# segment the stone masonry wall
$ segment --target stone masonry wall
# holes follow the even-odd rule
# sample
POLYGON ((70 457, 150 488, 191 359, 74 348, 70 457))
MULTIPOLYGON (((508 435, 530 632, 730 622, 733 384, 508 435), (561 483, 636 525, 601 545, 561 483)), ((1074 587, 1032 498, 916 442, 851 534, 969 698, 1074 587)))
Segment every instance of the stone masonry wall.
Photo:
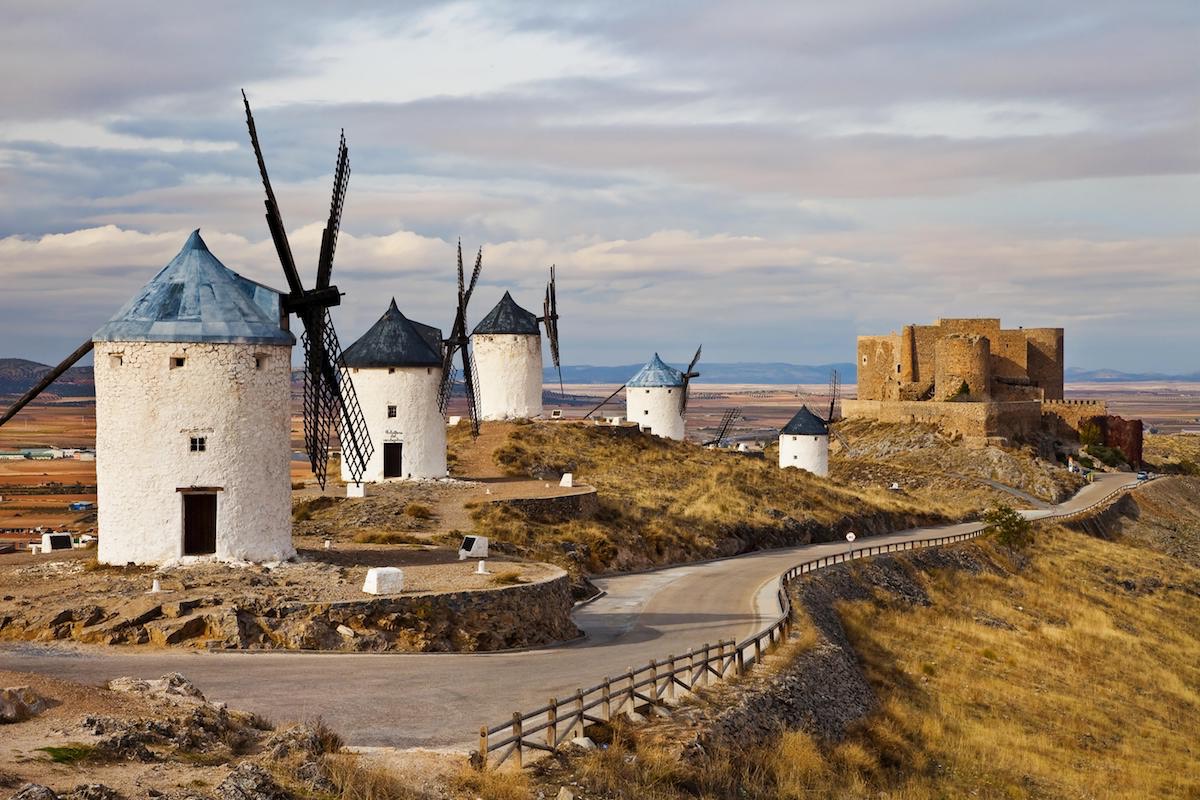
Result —
POLYGON ((936 424, 949 434, 978 439, 991 436, 1005 436, 1014 433, 1029 435, 1038 430, 1040 423, 1040 403, 1035 401, 994 402, 988 403, 962 402, 842 400, 842 414, 848 418, 865 418, 887 423, 910 424, 915 422, 936 424))
POLYGON ((596 489, 588 487, 575 494, 541 498, 520 498, 491 501, 495 504, 520 510, 529 518, 536 521, 550 523, 565 522, 570 520, 591 518, 600 509, 596 489))
POLYGON ((569 616, 574 602, 567 573, 561 570, 548 580, 481 591, 372 597, 364 595, 362 600, 330 602, 275 601, 269 598, 165 595, 115 598, 112 608, 62 597, 0 616, 0 640, 70 640, 100 644, 143 644, 221 649, 249 649, 430 652, 487 651, 548 644, 575 638, 580 634, 569 616))

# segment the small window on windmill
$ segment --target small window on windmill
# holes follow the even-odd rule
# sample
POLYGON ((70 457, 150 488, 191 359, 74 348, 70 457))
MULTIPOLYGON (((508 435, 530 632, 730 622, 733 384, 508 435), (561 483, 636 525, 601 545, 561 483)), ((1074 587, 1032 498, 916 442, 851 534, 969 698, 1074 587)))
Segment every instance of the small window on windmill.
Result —
POLYGON ((119 367, 123 365, 123 354, 119 353, 109 354, 109 365, 114 368, 119 367))
POLYGON ((175 369, 184 367, 187 359, 183 356, 173 356, 170 360, 170 369, 175 369))
POLYGON ((643 415, 648 415, 649 412, 648 409, 644 409, 643 413, 645 414, 643 415))
POLYGON ((189 450, 191 452, 206 452, 206 437, 190 437, 189 450))
POLYGON ((865 356, 862 356, 862 365, 866 365, 868 361, 867 355, 863 355, 865 356))
POLYGON ((896 365, 896 371, 898 375, 901 371, 901 365, 899 364, 896 365))
POLYGON ((397 406, 393 405, 389 405, 387 408, 387 418, 395 418, 397 415, 397 406))
POLYGON ((255 366, 256 370, 262 370, 265 366, 266 360, 266 356, 262 354, 255 354, 254 358, 255 366))
POLYGON ((388 374, 394 374, 395 372, 395 368, 393 367, 389 367, 388 370, 388 374))

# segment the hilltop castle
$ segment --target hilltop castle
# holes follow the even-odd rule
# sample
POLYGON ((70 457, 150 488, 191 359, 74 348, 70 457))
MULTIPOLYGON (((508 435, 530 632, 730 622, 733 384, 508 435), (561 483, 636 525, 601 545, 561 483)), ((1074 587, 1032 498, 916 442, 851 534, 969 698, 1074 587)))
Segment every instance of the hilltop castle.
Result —
POLYGON ((1118 441, 1128 456, 1141 461, 1141 423, 1108 416, 1104 401, 1064 400, 1064 330, 1060 328, 1001 328, 999 318, 969 319, 940 319, 931 325, 906 325, 897 333, 857 337, 857 399, 842 401, 843 416, 904 423, 923 422, 936 424, 946 432, 980 444, 990 440, 1033 441, 1043 435, 1074 438, 1083 423, 1095 422, 1108 438, 1118 441))

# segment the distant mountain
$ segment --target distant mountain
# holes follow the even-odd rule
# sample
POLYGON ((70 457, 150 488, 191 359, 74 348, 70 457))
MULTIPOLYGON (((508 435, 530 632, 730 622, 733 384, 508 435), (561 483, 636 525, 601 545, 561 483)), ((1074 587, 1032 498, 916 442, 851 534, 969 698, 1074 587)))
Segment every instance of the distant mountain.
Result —
POLYGON ((1089 382, 1116 382, 1165 380, 1170 381, 1200 381, 1200 372, 1194 372, 1187 374, 1176 375, 1161 373, 1129 373, 1111 369, 1084 370, 1077 368, 1066 368, 1064 376, 1066 381, 1089 382))
MULTIPOLYGON (((19 395, 24 393, 53 367, 24 359, 4 358, 0 360, 0 395, 19 395)), ((48 388, 47 392, 55 395, 69 397, 90 396, 94 394, 93 372, 91 366, 71 367, 48 388)))
MULTIPOLYGON (((701 383, 734 384, 819 384, 828 382, 831 370, 837 369, 844 383, 855 382, 855 365, 851 363, 837 363, 821 365, 799 365, 780 362, 738 362, 730 363, 702 361, 696 366, 701 375, 697 380, 701 383)), ((562 382, 577 384, 620 384, 631 378, 644 364, 640 363, 616 366, 566 365, 562 366, 562 382)), ((544 381, 548 384, 558 383, 557 371, 551 367, 544 370, 544 381)), ((681 370, 686 367, 686 363, 671 364, 681 370)))

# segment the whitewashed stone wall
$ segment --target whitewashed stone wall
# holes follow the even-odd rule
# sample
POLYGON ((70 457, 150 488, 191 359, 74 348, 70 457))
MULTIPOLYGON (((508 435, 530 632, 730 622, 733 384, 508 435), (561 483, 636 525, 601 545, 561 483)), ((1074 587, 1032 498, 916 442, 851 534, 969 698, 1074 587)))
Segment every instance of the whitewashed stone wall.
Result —
POLYGON ((779 438, 779 464, 781 468, 801 468, 821 477, 828 477, 829 436, 822 436, 781 434, 779 438))
POLYGON ((631 422, 637 423, 643 430, 661 437, 679 440, 685 439, 685 419, 680 413, 680 395, 683 390, 679 387, 627 387, 626 392, 627 418, 631 422))
POLYGON ((192 487, 217 487, 217 558, 269 561, 292 557, 290 466, 290 346, 274 345, 122 342, 97 342, 94 350, 96 394, 99 561, 114 564, 157 564, 183 555, 183 495, 177 490, 192 487), (205 452, 191 452, 190 438, 205 437, 205 452), (185 357, 184 366, 171 368, 172 357, 185 357))
POLYGON ((542 353, 540 336, 528 334, 477 334, 472 337, 472 351, 478 377, 480 418, 484 420, 501 420, 539 417, 542 413, 542 353))
MULTIPOLYGON (((401 475, 403 479, 446 478, 446 423, 438 407, 438 395, 442 372, 440 367, 415 366, 388 368, 355 368, 350 371, 350 377, 366 420, 370 439, 375 449, 367 463, 363 481, 379 482, 384 480, 384 443, 395 442, 402 443, 401 475), (388 418, 388 406, 396 407, 396 417, 388 418)), ((342 480, 353 480, 343 459, 342 480)))

